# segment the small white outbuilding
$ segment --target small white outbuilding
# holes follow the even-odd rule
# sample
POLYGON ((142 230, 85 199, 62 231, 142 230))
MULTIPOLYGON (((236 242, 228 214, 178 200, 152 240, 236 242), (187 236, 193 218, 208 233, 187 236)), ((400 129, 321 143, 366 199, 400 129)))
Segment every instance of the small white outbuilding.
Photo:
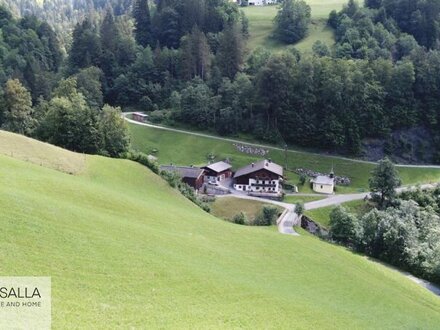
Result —
POLYGON ((329 194, 333 194, 334 190, 335 181, 333 175, 329 175, 331 176, 318 176, 311 180, 313 190, 318 193, 329 194))

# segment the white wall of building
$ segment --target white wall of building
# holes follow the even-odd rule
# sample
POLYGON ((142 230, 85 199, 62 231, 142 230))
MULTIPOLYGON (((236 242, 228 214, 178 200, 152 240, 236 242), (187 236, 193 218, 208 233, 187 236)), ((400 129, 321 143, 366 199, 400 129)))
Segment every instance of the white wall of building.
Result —
POLYGON ((256 192, 279 193, 281 189, 280 182, 279 180, 261 180, 249 179, 249 184, 246 185, 242 184, 234 184, 234 189, 241 191, 254 192, 256 192), (273 187, 262 187, 257 185, 259 184, 267 184, 276 185, 273 187))
POLYGON ((329 185, 313 183, 313 190, 316 192, 326 194, 333 194, 334 190, 334 185, 329 185))
POLYGON ((204 183, 205 182, 212 181, 210 182, 218 181, 216 182, 223 181, 225 178, 225 174, 223 174, 219 176, 209 176, 205 175, 204 179, 204 183))
POLYGON ((249 0, 249 2, 248 2, 250 6, 262 6, 266 5, 273 4, 277 3, 276 0, 249 0))

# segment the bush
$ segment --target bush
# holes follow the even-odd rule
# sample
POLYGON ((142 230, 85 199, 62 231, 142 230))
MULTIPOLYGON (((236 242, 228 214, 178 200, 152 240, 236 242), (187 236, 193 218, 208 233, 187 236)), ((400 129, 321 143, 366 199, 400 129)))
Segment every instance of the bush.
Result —
POLYGON ((157 110, 150 113, 150 115, 149 120, 153 123, 168 123, 170 120, 171 116, 169 111, 161 110, 157 110))
POLYGON ((277 217, 278 213, 278 209, 276 207, 270 206, 263 206, 263 207, 260 212, 259 212, 251 223, 251 225, 258 226, 269 226, 275 224, 276 224, 277 217))
POLYGON ((247 223, 247 219, 246 215, 242 212, 241 212, 237 214, 232 218, 232 221, 233 223, 243 225, 247 223))
POLYGON ((305 174, 301 174, 299 180, 299 184, 302 186, 304 186, 305 182, 306 182, 307 178, 305 174))
POLYGON ((187 184, 182 182, 180 177, 177 173, 166 171, 162 171, 160 174, 162 178, 164 178, 172 188, 177 188, 181 194, 208 213, 211 211, 210 206, 199 199, 196 194, 193 188, 187 184))
POLYGON ((137 162, 147 167, 154 172, 154 173, 159 174, 159 168, 158 164, 154 161, 149 159, 148 155, 144 153, 132 150, 125 153, 121 154, 121 158, 126 159, 137 162))
POLYGON ((336 241, 347 244, 353 243, 356 239, 356 233, 358 226, 358 219, 352 214, 347 212, 345 208, 341 206, 339 206, 332 210, 330 217, 330 234, 332 238, 336 241))
POLYGON ((297 216, 302 216, 304 214, 305 208, 303 203, 299 202, 295 204, 295 214, 299 215, 297 216))

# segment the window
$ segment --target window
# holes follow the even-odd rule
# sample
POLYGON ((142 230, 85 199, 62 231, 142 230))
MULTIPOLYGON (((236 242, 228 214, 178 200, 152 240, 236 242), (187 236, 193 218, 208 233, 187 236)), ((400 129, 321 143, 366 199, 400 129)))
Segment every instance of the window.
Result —
POLYGON ((323 189, 323 185, 321 185, 321 189, 323 189))

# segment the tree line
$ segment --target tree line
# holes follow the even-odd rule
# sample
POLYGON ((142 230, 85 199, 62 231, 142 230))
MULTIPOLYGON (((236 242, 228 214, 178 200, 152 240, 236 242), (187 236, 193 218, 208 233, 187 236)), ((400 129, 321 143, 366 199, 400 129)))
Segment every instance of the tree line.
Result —
POLYGON ((0 6, 0 27, 2 34, 0 41, 0 82, 2 87, 0 91, 0 125, 4 129, 34 137, 74 151, 103 154, 115 157, 127 150, 129 143, 126 125, 120 117, 120 109, 104 104, 101 90, 100 71, 94 67, 78 71, 75 75, 62 79, 63 57, 57 37, 49 25, 31 16, 17 20, 4 8, 0 6))
MULTIPOLYGON (((337 43, 333 49, 318 41, 313 47, 313 54, 303 54, 293 49, 274 54, 260 47, 250 53, 246 50, 246 41, 250 32, 247 19, 236 4, 225 0, 159 0, 154 2, 135 0, 131 8, 132 19, 117 15, 111 6, 101 13, 98 20, 91 15, 77 23, 73 31, 71 47, 66 57, 62 56, 61 48, 51 27, 31 16, 16 20, 3 8, 2 18, 3 42, 11 55, 1 58, 4 73, 0 78, 4 90, 7 78, 17 78, 31 94, 33 111, 41 121, 61 79, 75 79, 77 92, 83 96, 87 106, 99 114, 104 105, 136 108, 150 112, 152 119, 170 124, 183 123, 199 128, 213 130, 222 135, 234 135, 243 132, 273 143, 286 143, 358 155, 362 150, 362 141, 366 138, 387 139, 393 131, 422 126, 430 131, 434 145, 440 146, 440 75, 440 54, 433 41, 426 45, 408 29, 404 29, 403 14, 394 12, 396 0, 368 2, 366 8, 351 0, 341 11, 330 13, 329 23, 335 30, 337 43), (35 40, 31 47, 25 47, 25 40, 35 40), (29 57, 28 49, 35 49, 35 57, 29 57)), ((309 11, 301 1, 286 0, 280 8, 278 26, 290 10, 304 14, 297 17, 308 17, 309 11)), ((281 25, 288 32, 301 30, 296 24, 281 25)), ((434 161, 440 162, 440 149, 434 154, 434 161)), ((78 146, 75 150, 91 150, 78 146)), ((417 2, 417 8, 426 8, 417 2)), ((416 21, 419 16, 410 14, 416 21)), ((421 16, 425 22, 427 13, 421 16)))

